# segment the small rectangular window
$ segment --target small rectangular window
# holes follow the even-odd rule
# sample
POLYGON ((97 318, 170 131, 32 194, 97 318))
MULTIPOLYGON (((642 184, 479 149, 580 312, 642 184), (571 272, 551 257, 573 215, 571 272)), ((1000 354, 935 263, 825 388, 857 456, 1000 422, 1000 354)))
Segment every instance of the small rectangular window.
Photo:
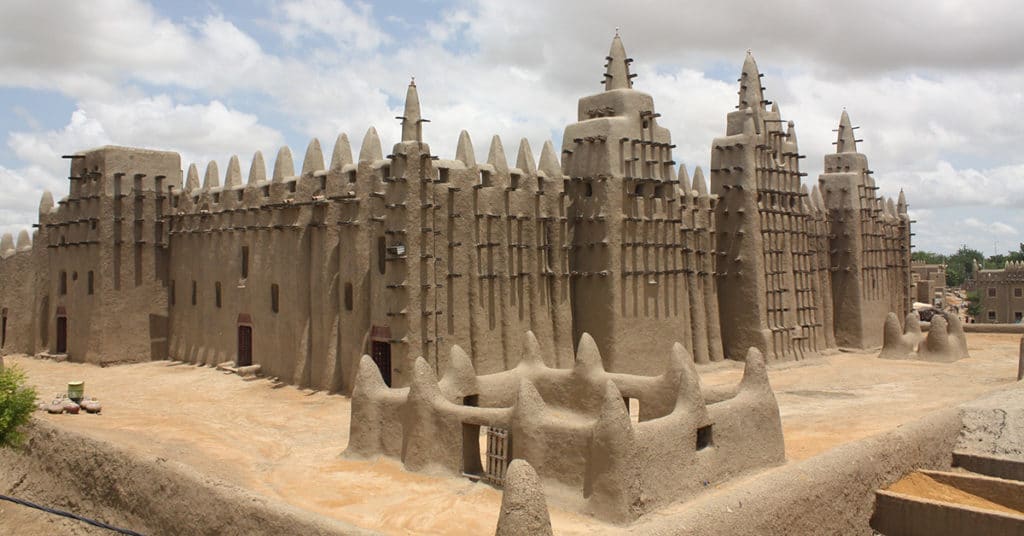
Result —
POLYGON ((276 284, 271 284, 271 305, 273 313, 279 313, 279 286, 276 284))
POLYGON ((1024 288, 1019 287, 1015 287, 1014 290, 1014 297, 1020 297, 1024 296, 1024 288))
POLYGON ((217 308, 221 308, 222 304, 221 286, 221 282, 215 282, 215 304, 217 308))
POLYGON ((175 281, 171 280, 170 284, 169 293, 169 305, 174 306, 176 302, 176 294, 175 281))
POLYGON ((270 185, 266 185, 261 188, 261 192, 263 197, 266 198, 270 196, 270 185))
POLYGON ((195 280, 192 281, 191 294, 191 302, 194 307, 197 303, 197 284, 195 280))
POLYGON ((349 183, 355 183, 357 179, 357 175, 355 170, 350 170, 352 171, 347 172, 348 180, 349 183))
POLYGON ((94 292, 94 272, 90 270, 87 274, 87 278, 88 294, 93 296, 94 292))
POLYGON ((344 306, 347 311, 352 311, 354 306, 353 287, 352 283, 346 283, 344 286, 344 306))
POLYGON ((1015 311, 1017 312, 1014 312, 1014 322, 1017 323, 1021 323, 1024 318, 1024 312, 1019 311, 1015 311))
POLYGON ((61 271, 59 275, 59 295, 67 295, 67 275, 66 271, 61 271))
POLYGON ((996 292, 997 292, 995 287, 992 287, 988 288, 988 296, 991 297, 996 297, 996 292))
POLYGON ((988 311, 987 313, 987 317, 989 321, 995 321, 996 319, 996 315, 995 311, 988 311))
POLYGON ((297 191, 297 180, 294 180, 289 182, 287 187, 289 192, 294 193, 297 191))
POLYGON ((702 450, 711 447, 713 444, 713 429, 712 425, 708 425, 701 427, 697 430, 696 443, 696 450, 702 450))
POLYGON ((241 278, 245 280, 248 276, 249 270, 249 247, 244 245, 241 249, 241 278))

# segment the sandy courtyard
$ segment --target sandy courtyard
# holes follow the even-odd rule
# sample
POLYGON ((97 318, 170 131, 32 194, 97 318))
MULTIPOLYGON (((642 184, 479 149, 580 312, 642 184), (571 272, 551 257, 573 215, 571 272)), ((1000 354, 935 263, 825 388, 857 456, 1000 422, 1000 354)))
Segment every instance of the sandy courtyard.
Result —
MULTIPOLYGON (((68 381, 85 380, 87 394, 104 402, 103 415, 36 415, 72 430, 111 441, 148 458, 160 457, 186 463, 205 473, 306 510, 389 533, 424 534, 493 534, 501 499, 500 491, 460 478, 441 478, 406 472, 395 461, 353 462, 338 458, 348 441, 349 398, 276 385, 266 380, 247 381, 209 368, 164 361, 106 368, 9 356, 6 363, 24 368, 44 398, 63 391, 68 381)), ((789 461, 808 458, 843 443, 878 433, 932 412, 1010 385, 1016 378, 1018 335, 971 333, 968 340, 972 358, 952 364, 878 360, 873 355, 845 353, 770 367, 770 377, 780 405, 789 461)), ((578 513, 567 511, 551 500, 552 521, 557 534, 584 534, 602 530, 604 525, 578 513)), ((701 370, 705 386, 737 383, 743 371, 739 363, 724 363, 701 370)))

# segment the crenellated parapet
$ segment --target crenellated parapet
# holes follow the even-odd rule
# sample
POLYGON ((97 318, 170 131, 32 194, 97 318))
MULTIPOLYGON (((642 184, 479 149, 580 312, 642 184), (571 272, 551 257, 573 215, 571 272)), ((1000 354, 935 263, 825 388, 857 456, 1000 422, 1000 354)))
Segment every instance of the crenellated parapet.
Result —
POLYGON ((528 461, 543 481, 578 490, 579 508, 606 521, 623 523, 670 502, 700 493, 705 487, 749 469, 781 463, 784 459, 781 423, 761 353, 751 348, 742 380, 734 388, 703 389, 691 354, 680 344, 673 345, 665 372, 654 377, 607 372, 595 341, 585 333, 579 341, 574 363, 568 368, 552 368, 536 337, 528 331, 521 345, 522 361, 505 372, 477 375, 470 358, 459 346, 453 347, 446 367, 437 372, 424 358, 417 359, 409 388, 388 388, 370 356, 363 356, 353 393, 350 441, 344 456, 361 459, 384 455, 401 459, 407 470, 436 472, 482 478, 500 484, 506 467, 481 464, 480 435, 483 426, 489 438, 490 454, 503 453, 506 464, 514 458, 528 461))
POLYGON ((883 329, 883 345, 879 357, 885 359, 912 359, 941 362, 951 362, 970 357, 962 324, 958 316, 937 314, 933 316, 927 334, 922 333, 919 316, 916 312, 909 313, 902 328, 896 313, 890 312, 886 317, 883 329))

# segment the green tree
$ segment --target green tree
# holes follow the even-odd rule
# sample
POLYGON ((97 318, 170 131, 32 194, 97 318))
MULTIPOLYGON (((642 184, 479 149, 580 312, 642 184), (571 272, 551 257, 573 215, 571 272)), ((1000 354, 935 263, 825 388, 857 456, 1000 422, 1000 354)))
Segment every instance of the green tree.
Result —
POLYGON ((977 250, 969 248, 965 245, 962 245, 959 250, 947 258, 947 285, 955 287, 961 286, 966 279, 972 275, 974 260, 980 264, 985 262, 985 257, 983 253, 977 250))
POLYGON ((968 315, 976 319, 981 313, 980 307, 981 303, 979 291, 969 291, 966 296, 968 304, 967 311, 968 315))
POLYGON ((941 254, 925 251, 916 251, 912 253, 911 257, 913 261, 923 262, 927 264, 942 264, 946 263, 947 256, 941 254))
POLYGON ((16 367, 0 368, 0 446, 18 446, 24 438, 20 428, 29 421, 31 414, 35 409, 37 392, 33 387, 27 385, 25 372, 16 367))

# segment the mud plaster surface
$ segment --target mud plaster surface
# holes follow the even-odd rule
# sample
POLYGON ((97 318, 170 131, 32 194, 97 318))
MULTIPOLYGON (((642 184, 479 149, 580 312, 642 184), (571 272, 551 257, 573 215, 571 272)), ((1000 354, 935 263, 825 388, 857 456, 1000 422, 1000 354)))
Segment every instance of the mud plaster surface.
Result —
MULTIPOLYGON (((268 380, 247 381, 207 368, 164 361, 104 368, 88 365, 37 360, 18 356, 6 361, 24 368, 45 397, 64 390, 67 381, 84 380, 87 394, 103 400, 103 415, 35 415, 40 419, 66 426, 70 430, 113 441, 146 458, 162 457, 185 463, 202 472, 309 511, 390 533, 431 534, 486 534, 494 531, 502 499, 499 490, 457 478, 441 478, 406 472, 395 461, 355 462, 338 459, 348 440, 349 399, 286 387, 276 388, 268 380)), ((841 354, 771 367, 769 372, 781 409, 788 458, 792 461, 808 458, 838 445, 884 431, 932 412, 1010 385, 1016 377, 1019 335, 969 334, 970 358, 952 364, 881 360, 873 354, 841 354)), ((566 509, 556 495, 548 498, 555 534, 582 534, 608 531, 610 527, 566 509)), ((705 385, 734 385, 743 373, 739 363, 723 363, 701 369, 705 385)), ((686 507, 675 503, 652 515, 667 515, 686 507)), ((753 474, 722 486, 734 486, 758 477, 753 474)))

